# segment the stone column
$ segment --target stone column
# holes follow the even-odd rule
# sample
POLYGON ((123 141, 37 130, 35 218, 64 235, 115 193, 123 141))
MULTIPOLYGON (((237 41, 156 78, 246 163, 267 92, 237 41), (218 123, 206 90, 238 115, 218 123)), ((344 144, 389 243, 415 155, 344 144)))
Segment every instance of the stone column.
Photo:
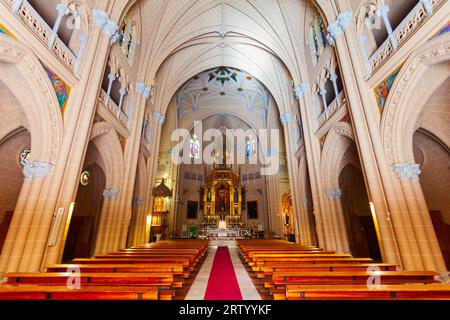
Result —
MULTIPOLYGON (((336 99, 339 99, 339 98, 339 92, 337 84, 338 77, 336 73, 335 73, 330 76, 330 80, 332 81, 334 91, 336 99)), ((340 101, 338 100, 337 103, 339 106, 340 102, 340 101)))
POLYGON ((36 225, 33 229, 33 220, 35 216, 35 209, 38 205, 42 191, 48 182, 47 178, 53 168, 53 165, 45 162, 32 162, 25 165, 23 170, 24 180, 22 187, 15 209, 12 219, 2 251, 0 262, 0 272, 13 272, 21 270, 22 271, 27 270, 21 266, 26 263, 32 253, 29 247, 26 246, 29 233, 36 232, 36 225))
POLYGON ((325 88, 321 88, 319 92, 320 96, 321 96, 324 109, 325 114, 327 119, 328 119, 328 107, 326 99, 327 90, 325 88))
POLYGON ((426 270, 435 270, 443 273, 447 270, 431 219, 420 183, 419 176, 421 172, 419 164, 409 163, 399 163, 393 165, 393 170, 400 181, 404 196, 413 225, 424 266, 426 270))
POLYGON ((325 201, 320 183, 320 171, 319 167, 320 161, 320 148, 315 137, 314 130, 314 123, 316 123, 316 118, 311 107, 312 103, 311 90, 309 84, 303 83, 296 86, 294 90, 295 95, 299 101, 300 106, 299 110, 303 124, 303 131, 305 142, 305 146, 313 201, 313 211, 316 221, 316 231, 320 247, 327 249, 330 243, 330 233, 328 230, 328 225, 323 224, 326 219, 326 212, 325 201))
POLYGON ((358 38, 360 50, 367 67, 367 77, 370 77, 372 74, 372 67, 370 62, 369 55, 367 51, 367 46, 368 40, 366 36, 362 35, 358 38))
POLYGON ((342 195, 342 190, 338 188, 334 188, 332 189, 327 189, 326 192, 330 200, 330 205, 332 213, 333 219, 333 224, 335 231, 337 242, 338 240, 337 246, 339 253, 350 253, 349 245, 349 241, 347 235, 344 217, 343 214, 341 199, 342 195))
POLYGON ((117 224, 118 228, 116 232, 109 251, 112 251, 125 248, 130 217, 131 209, 131 202, 134 190, 134 182, 135 182, 141 142, 141 133, 144 121, 144 115, 147 102, 151 95, 151 88, 143 82, 138 82, 136 85, 137 100, 136 107, 133 118, 135 124, 132 128, 130 137, 125 152, 125 166, 127 169, 124 178, 124 184, 123 188, 124 192, 121 198, 121 202, 117 224))
POLYGON ((120 96, 118 108, 117 113, 117 118, 120 119, 120 116, 123 111, 122 110, 123 102, 124 98, 127 93, 127 91, 125 87, 122 87, 119 91, 120 96))
POLYGON ((77 54, 77 58, 76 62, 74 66, 74 71, 77 75, 79 72, 80 66, 83 59, 85 48, 86 50, 86 46, 88 38, 85 34, 81 34, 79 37, 79 46, 77 54))
MULTIPOLYGON (((43 201, 43 210, 37 215, 36 224, 41 225, 36 240, 29 239, 30 245, 34 246, 33 250, 34 256, 27 270, 36 271, 43 265, 59 262, 64 252, 65 240, 70 223, 68 213, 72 203, 76 197, 79 181, 79 177, 84 161, 85 154, 90 138, 90 131, 96 108, 112 36, 118 29, 117 25, 102 8, 96 8, 92 12, 94 26, 91 28, 88 43, 81 68, 80 77, 76 89, 69 99, 68 105, 65 115, 65 127, 63 140, 55 170, 55 174, 48 193, 43 201), (64 214, 61 225, 58 230, 58 238, 55 245, 51 246, 46 245, 47 240, 56 208, 64 208, 64 214)), ((106 7, 108 2, 101 4, 106 7)))
POLYGON ((14 12, 18 12, 24 1, 25 0, 15 0, 12 5, 12 9, 14 12))
POLYGON ((100 219, 95 248, 95 254, 103 254, 108 253, 112 230, 111 229, 115 222, 116 222, 114 218, 116 214, 117 200, 120 193, 120 189, 116 187, 104 189, 103 194, 104 200, 101 214, 100 219))
POLYGON ((52 30, 51 36, 48 43, 48 47, 51 48, 54 44, 58 35, 57 34, 58 31, 63 17, 69 13, 67 6, 59 2, 56 6, 56 10, 58 14, 52 30))
POLYGON ((390 22, 388 16, 389 10, 390 10, 388 5, 382 5, 377 11, 377 15, 382 18, 383 21, 388 33, 388 36, 392 45, 393 49, 397 49, 398 45, 397 41, 394 34, 393 35, 393 30, 390 22))
POLYGON ((297 183, 298 175, 298 166, 295 155, 295 148, 296 144, 293 136, 294 128, 292 118, 292 114, 288 112, 283 114, 282 114, 280 119, 284 129, 287 158, 288 172, 289 172, 293 211, 295 239, 296 243, 300 243, 299 216, 300 218, 299 191, 299 183, 297 183))
POLYGON ((330 42, 335 45, 337 50, 347 96, 348 106, 356 139, 368 191, 369 200, 374 203, 381 236, 381 250, 384 262, 400 264, 407 269, 419 269, 423 267, 420 258, 415 255, 418 249, 406 208, 401 202, 401 192, 394 183, 387 161, 379 130, 379 121, 376 114, 377 110, 375 99, 363 78, 365 72, 361 64, 357 63, 360 56, 355 33, 352 28, 352 13, 344 10, 338 17, 336 21, 331 23, 328 29, 330 42))
MULTIPOLYGON (((150 156, 148 160, 149 165, 148 180, 148 184, 146 196, 146 207, 145 211, 151 215, 153 214, 153 200, 152 191, 154 187, 157 172, 158 160, 159 149, 160 145, 161 133, 161 128, 165 120, 164 116, 160 113, 155 113, 154 118, 150 120, 151 125, 153 134, 152 135, 154 139, 151 139, 149 146, 150 156)), ((146 230, 146 239, 149 239, 150 235, 150 230, 146 230)), ((212 214, 214 211, 212 207, 212 214)))
POLYGON ((105 99, 105 105, 107 106, 109 103, 111 92, 112 87, 113 83, 116 79, 116 75, 112 72, 110 72, 108 76, 108 80, 109 80, 108 86, 105 99))

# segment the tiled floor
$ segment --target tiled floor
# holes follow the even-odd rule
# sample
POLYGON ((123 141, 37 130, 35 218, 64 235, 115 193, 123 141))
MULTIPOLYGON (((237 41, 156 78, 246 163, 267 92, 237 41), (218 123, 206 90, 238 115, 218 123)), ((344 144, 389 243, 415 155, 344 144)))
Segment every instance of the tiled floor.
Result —
POLYGON ((217 246, 228 246, 231 258, 235 271, 240 290, 244 300, 261 300, 261 298, 238 256, 236 246, 234 240, 218 240, 216 241, 211 241, 208 251, 208 255, 203 264, 197 276, 186 297, 186 300, 203 300, 206 290, 210 273, 217 248, 217 246))

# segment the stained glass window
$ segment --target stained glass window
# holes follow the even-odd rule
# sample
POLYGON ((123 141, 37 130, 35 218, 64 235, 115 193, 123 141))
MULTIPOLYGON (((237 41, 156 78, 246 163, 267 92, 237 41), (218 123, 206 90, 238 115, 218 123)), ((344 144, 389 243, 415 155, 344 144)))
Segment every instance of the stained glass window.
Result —
POLYGON ((191 138, 190 143, 190 158, 197 159, 201 158, 200 157, 200 145, 199 141, 195 135, 191 138))
POLYGON ((121 29, 120 27, 119 35, 118 44, 122 49, 131 64, 134 53, 135 39, 134 30, 135 28, 133 24, 128 17, 125 17, 121 29))
POLYGON ((316 12, 313 16, 310 25, 310 47, 312 59, 315 65, 316 64, 320 55, 323 50, 327 45, 326 28, 324 21, 321 15, 316 12))
POLYGON ((31 149, 29 148, 25 148, 20 154, 19 156, 19 160, 21 165, 24 166, 28 163, 30 162, 31 156, 31 149))
POLYGON ((247 139, 246 143, 245 152, 247 158, 248 158, 256 152, 256 144, 255 139, 251 138, 253 139, 247 139))

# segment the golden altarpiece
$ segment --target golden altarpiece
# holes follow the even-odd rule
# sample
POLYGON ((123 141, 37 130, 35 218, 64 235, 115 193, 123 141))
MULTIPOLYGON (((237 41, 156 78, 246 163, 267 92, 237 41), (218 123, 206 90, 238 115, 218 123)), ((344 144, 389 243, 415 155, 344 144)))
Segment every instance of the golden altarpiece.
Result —
POLYGON ((221 228, 238 226, 242 225, 242 206, 244 199, 244 189, 240 182, 240 174, 225 164, 220 165, 214 165, 212 170, 206 174, 203 190, 203 223, 207 225, 221 228), (225 221, 226 225, 222 225, 225 221))

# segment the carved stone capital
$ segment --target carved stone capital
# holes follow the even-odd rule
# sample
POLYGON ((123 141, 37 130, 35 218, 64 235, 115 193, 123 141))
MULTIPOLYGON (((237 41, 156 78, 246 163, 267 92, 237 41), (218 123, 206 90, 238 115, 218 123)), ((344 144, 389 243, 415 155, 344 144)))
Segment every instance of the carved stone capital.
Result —
POLYGON ((297 99, 299 99, 305 95, 309 92, 310 87, 308 83, 304 83, 297 85, 294 89, 294 93, 297 99))
POLYGON ((104 199, 105 198, 112 199, 117 197, 120 193, 120 189, 116 188, 113 188, 109 189, 105 189, 103 192, 104 199))
POLYGON ((328 197, 332 199, 336 199, 342 197, 342 190, 338 188, 333 188, 335 189, 326 189, 325 192, 327 193, 328 197))
POLYGON ((165 116, 160 113, 155 112, 154 115, 155 120, 161 125, 163 125, 165 121, 165 116))
POLYGON ((421 174, 420 166, 419 164, 409 163, 399 163, 392 165, 392 168, 395 173, 400 180, 415 180, 419 179, 419 175, 421 174))
POLYGON ((44 162, 30 162, 25 165, 23 169, 23 174, 25 178, 25 179, 29 180, 38 179, 44 179, 48 176, 50 172, 53 167, 53 164, 44 162))
POLYGON ((282 125, 285 126, 292 120, 292 114, 289 112, 285 112, 287 113, 283 113, 280 118, 282 125))
POLYGON ((138 198, 137 198, 133 200, 133 204, 138 207, 143 205, 144 203, 144 199, 138 198))
POLYGON ((136 92, 141 95, 147 100, 151 97, 152 92, 151 88, 144 83, 143 82, 140 82, 136 83, 136 92))

